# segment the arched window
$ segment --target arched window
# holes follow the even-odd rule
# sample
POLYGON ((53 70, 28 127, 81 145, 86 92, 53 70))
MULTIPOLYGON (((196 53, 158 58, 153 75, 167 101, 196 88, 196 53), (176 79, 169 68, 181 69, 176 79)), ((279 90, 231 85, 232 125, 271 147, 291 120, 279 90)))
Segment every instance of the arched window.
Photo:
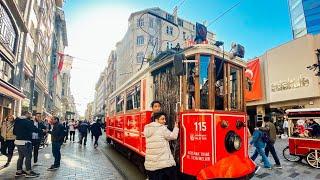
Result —
POLYGON ((7 47, 14 53, 15 51, 16 45, 17 33, 13 25, 13 23, 8 14, 6 10, 3 6, 4 5, 0 4, 0 41, 3 45, 7 47))

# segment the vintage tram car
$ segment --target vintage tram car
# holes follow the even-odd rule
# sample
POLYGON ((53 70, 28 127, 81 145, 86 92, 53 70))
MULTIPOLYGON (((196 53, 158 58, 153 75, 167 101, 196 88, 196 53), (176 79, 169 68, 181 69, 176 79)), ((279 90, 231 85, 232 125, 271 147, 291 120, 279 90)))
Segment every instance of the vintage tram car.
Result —
POLYGON ((172 128, 176 117, 180 122, 180 129, 178 142, 172 143, 172 150, 178 165, 181 174, 196 177, 200 179, 229 178, 247 178, 253 175, 255 167, 248 154, 248 142, 246 110, 244 95, 245 80, 244 75, 246 63, 241 59, 223 51, 219 47, 206 44, 198 44, 179 51, 170 50, 160 54, 139 71, 108 97, 106 120, 106 133, 108 142, 111 142, 129 154, 137 154, 143 158, 145 154, 146 145, 143 133, 144 126, 150 122, 151 112, 150 103, 154 100, 159 100, 162 104, 162 110, 168 114, 168 129, 172 128))

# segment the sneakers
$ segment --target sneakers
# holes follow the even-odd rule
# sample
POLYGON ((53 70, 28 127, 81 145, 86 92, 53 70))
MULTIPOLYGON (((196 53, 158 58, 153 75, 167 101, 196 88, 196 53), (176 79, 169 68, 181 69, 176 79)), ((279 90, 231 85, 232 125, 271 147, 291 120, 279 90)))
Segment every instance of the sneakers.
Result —
POLYGON ((17 171, 15 175, 17 177, 21 176, 25 176, 26 174, 26 172, 22 170, 23 171, 17 171))
POLYGON ((38 162, 33 163, 34 166, 41 166, 42 164, 38 162))
POLYGON ((260 166, 256 166, 255 169, 255 173, 254 171, 255 175, 261 168, 260 166))
POLYGON ((26 172, 25 177, 28 178, 39 177, 40 174, 33 171, 28 172, 30 173, 26 172))
POLYGON ((280 165, 274 165, 273 168, 278 169, 282 169, 282 166, 280 165))
POLYGON ((53 165, 46 170, 51 171, 53 171, 58 169, 59 167, 60 166, 55 166, 53 165))
POLYGON ((267 166, 263 167, 268 170, 271 170, 273 168, 269 167, 265 167, 267 166))

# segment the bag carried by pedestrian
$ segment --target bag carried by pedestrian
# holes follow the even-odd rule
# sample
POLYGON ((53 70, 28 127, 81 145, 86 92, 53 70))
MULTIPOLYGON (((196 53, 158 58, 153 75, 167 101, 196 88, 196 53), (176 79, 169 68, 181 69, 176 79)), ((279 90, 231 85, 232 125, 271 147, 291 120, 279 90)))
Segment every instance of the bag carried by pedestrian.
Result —
POLYGON ((268 143, 272 142, 270 140, 270 139, 269 135, 265 132, 262 133, 262 138, 263 142, 268 143))

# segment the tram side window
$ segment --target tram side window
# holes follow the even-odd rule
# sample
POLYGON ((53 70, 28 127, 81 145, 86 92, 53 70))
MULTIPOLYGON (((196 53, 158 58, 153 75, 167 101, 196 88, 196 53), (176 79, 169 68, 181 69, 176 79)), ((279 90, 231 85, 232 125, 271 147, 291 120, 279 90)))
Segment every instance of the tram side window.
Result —
POLYGON ((109 101, 109 115, 112 116, 115 114, 115 105, 116 107, 115 103, 115 99, 113 99, 109 101))
POLYGON ((117 96, 116 99, 116 112, 119 113, 117 112, 122 112, 123 110, 124 103, 124 99, 123 96, 117 96))
POLYGON ((126 103, 126 110, 132 110, 133 108, 133 95, 132 94, 128 94, 127 96, 126 103))
POLYGON ((137 86, 136 91, 134 98, 134 107, 136 108, 140 108, 140 102, 141 94, 140 87, 138 87, 137 86))
POLYGON ((218 110, 224 110, 224 61, 218 58, 215 58, 215 70, 216 74, 215 91, 216 91, 215 98, 215 109, 218 110))
POLYGON ((128 92, 126 102, 126 110, 130 110, 140 108, 140 87, 136 87, 130 92, 128 92))
POLYGON ((209 70, 210 56, 205 55, 201 55, 200 58, 200 67, 199 72, 200 90, 200 108, 203 109, 208 109, 209 107, 209 81, 208 77, 209 70))
POLYGON ((241 88, 240 83, 240 71, 241 73, 240 69, 239 69, 235 67, 230 67, 229 81, 230 95, 230 108, 234 110, 242 109, 240 108, 241 104, 241 96, 240 91, 241 93, 240 86, 241 88))

